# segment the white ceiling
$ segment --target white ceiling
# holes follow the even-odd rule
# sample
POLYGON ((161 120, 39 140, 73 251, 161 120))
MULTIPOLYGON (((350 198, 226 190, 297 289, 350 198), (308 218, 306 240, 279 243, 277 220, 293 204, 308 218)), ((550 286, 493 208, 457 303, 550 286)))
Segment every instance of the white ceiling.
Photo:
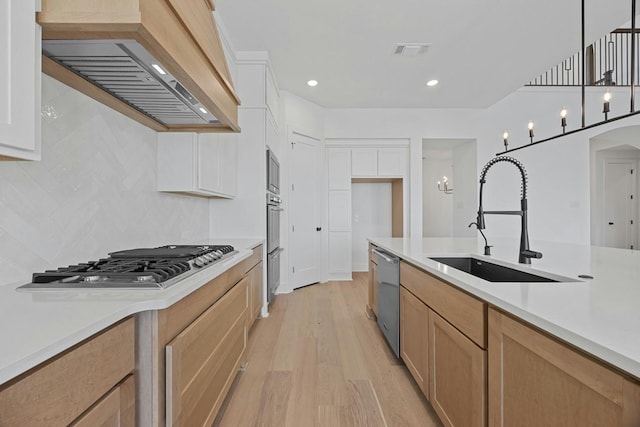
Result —
MULTIPOLYGON (((394 0, 332 0, 316 1, 294 0, 216 0, 216 11, 225 28, 233 48, 238 51, 268 51, 280 89, 292 92, 324 107, 397 108, 481 108, 488 107, 580 49, 580 0, 394 0), (393 56, 397 42, 432 43, 427 53, 414 57, 393 56), (425 87, 426 80, 437 78, 441 83, 433 88, 425 87), (319 80, 319 86, 310 89, 305 83, 310 79, 319 80)), ((587 0, 587 40, 594 40, 630 20, 630 0, 587 0)))

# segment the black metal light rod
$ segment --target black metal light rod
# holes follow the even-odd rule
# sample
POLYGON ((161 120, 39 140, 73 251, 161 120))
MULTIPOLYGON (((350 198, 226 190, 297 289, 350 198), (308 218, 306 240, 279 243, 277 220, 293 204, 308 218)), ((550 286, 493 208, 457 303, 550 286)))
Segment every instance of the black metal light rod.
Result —
POLYGON ((596 127, 611 122, 631 117, 640 114, 640 110, 634 112, 612 118, 586 126, 561 134, 558 134, 554 136, 541 140, 518 147, 503 151, 495 154, 498 156, 508 153, 537 145, 542 143, 573 134, 596 127))
POLYGON ((631 0, 631 70, 630 93, 630 112, 635 112, 635 75, 636 65, 635 61, 636 51, 636 40, 635 36, 636 24, 636 0, 631 0))
POLYGON ((585 0, 581 0, 581 24, 582 62, 582 71, 581 94, 581 123, 583 129, 586 124, 585 101, 586 93, 585 95, 586 73, 586 60, 585 31, 585 0))

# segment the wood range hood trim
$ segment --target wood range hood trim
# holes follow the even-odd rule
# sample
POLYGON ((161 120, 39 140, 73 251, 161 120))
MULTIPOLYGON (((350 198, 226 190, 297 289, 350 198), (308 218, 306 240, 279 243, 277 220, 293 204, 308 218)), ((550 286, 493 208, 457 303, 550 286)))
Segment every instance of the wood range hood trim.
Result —
POLYGON ((155 120, 54 61, 43 56, 43 72, 104 104, 157 131, 234 132, 240 131, 238 124, 238 107, 240 100, 233 87, 218 32, 213 18, 214 4, 209 0, 43 0, 42 11, 37 13, 37 21, 42 27, 43 40, 93 40, 128 39, 137 41, 218 119, 221 123, 198 125, 165 125, 155 120))

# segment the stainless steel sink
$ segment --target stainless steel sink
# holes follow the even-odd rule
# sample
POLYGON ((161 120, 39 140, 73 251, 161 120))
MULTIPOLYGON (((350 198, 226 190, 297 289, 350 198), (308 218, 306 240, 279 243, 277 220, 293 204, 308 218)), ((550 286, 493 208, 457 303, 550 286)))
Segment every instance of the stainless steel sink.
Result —
POLYGON ((558 282, 560 281, 533 274, 496 264, 488 262, 482 259, 471 257, 433 257, 428 259, 444 264, 490 282, 515 282, 519 283, 534 282, 558 282))

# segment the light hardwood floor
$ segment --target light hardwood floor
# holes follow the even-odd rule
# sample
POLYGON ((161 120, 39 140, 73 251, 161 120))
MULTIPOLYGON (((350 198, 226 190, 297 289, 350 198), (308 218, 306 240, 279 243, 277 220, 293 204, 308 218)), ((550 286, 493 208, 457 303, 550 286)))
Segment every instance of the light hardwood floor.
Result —
POLYGON ((376 322, 366 316, 365 307, 367 296, 367 273, 356 273, 352 282, 332 282, 305 287, 288 294, 278 296, 270 308, 270 317, 258 320, 250 334, 246 370, 238 375, 229 395, 213 425, 217 427, 272 426, 276 427, 355 426, 375 427, 380 426, 441 426, 437 417, 403 364, 391 352, 378 329, 376 322))

